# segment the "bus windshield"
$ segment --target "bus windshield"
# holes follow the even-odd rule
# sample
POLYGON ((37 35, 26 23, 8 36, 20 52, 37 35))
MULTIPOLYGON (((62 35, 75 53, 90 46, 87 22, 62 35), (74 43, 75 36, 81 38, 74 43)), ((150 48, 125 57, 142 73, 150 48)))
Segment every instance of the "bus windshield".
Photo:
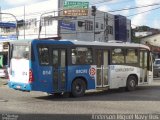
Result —
POLYGON ((29 60, 29 46, 25 45, 14 45, 13 48, 12 54, 12 58, 19 59, 25 59, 29 60))

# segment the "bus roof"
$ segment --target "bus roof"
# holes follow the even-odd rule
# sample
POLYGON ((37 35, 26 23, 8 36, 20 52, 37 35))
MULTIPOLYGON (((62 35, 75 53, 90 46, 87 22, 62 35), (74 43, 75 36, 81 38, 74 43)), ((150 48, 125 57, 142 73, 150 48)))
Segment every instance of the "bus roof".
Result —
POLYGON ((148 49, 151 49, 147 46, 142 44, 133 43, 125 42, 97 42, 99 41, 92 42, 78 41, 73 41, 74 44, 79 45, 88 45, 103 46, 113 46, 122 47, 120 46, 127 47, 140 47, 148 49))
POLYGON ((30 42, 37 43, 43 43, 52 44, 50 43, 55 44, 59 44, 63 45, 61 44, 68 45, 85 45, 100 46, 113 46, 122 47, 120 46, 127 47, 139 47, 147 49, 151 49, 147 46, 142 44, 133 43, 125 42, 117 42, 119 41, 115 42, 101 42, 97 41, 91 42, 86 41, 72 40, 67 39, 55 40, 51 39, 53 40, 49 40, 41 39, 42 40, 34 39, 30 39, 26 40, 15 40, 10 42, 13 43, 32 43, 30 42))

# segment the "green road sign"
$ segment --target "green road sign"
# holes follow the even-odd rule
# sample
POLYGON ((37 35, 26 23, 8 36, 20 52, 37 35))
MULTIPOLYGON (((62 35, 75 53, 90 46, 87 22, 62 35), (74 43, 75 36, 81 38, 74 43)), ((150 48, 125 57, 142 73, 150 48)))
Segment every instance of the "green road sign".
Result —
POLYGON ((65 1, 63 7, 64 10, 63 13, 64 16, 87 16, 88 14, 89 2, 86 2, 82 1, 84 2, 78 1, 65 1))
POLYGON ((89 7, 89 2, 73 1, 65 1, 63 7, 63 9, 88 9, 89 7))

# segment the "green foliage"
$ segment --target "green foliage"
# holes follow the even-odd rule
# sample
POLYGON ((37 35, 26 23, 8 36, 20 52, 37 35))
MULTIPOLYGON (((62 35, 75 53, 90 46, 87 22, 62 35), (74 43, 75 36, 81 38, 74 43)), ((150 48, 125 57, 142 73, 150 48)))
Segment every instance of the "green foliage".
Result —
POLYGON ((135 38, 135 33, 136 31, 137 30, 133 29, 131 31, 131 42, 134 43, 140 43, 140 38, 136 37, 135 38))
POLYGON ((132 37, 131 42, 134 43, 140 43, 140 38, 134 36, 130 36, 132 37))
POLYGON ((149 31, 153 28, 151 28, 147 26, 139 26, 135 28, 134 31, 137 32, 149 31))

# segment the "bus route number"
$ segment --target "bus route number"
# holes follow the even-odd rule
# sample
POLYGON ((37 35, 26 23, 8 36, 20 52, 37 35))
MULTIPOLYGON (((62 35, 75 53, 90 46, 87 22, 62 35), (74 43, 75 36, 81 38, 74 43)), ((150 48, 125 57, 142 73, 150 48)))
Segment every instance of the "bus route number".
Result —
POLYGON ((51 71, 49 70, 43 70, 42 73, 44 75, 51 75, 51 71))

